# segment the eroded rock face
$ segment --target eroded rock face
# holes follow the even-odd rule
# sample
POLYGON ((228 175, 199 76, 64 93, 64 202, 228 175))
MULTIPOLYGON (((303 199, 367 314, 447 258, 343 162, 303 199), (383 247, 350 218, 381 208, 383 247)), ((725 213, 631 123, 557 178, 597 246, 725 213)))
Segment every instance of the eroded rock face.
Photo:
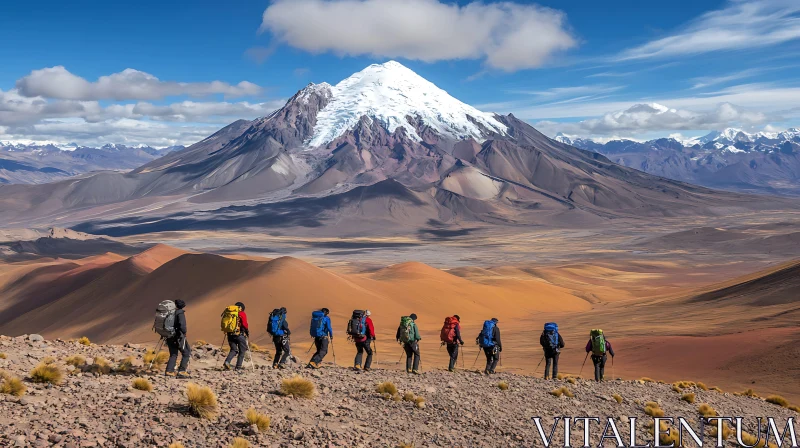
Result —
MULTIPOLYGON (((204 345, 194 351, 203 354, 191 362, 192 380, 165 379, 162 372, 98 375, 85 368, 79 373, 66 375, 63 383, 52 387, 27 382, 28 392, 22 399, 0 394, 0 446, 120 447, 163 446, 179 441, 188 447, 226 447, 234 437, 245 437, 255 446, 380 446, 414 442, 418 446, 542 446, 532 417, 540 417, 547 428, 556 416, 598 416, 603 423, 609 417, 614 418, 623 440, 629 440, 628 416, 639 418, 638 441, 652 441, 643 426, 651 419, 644 412, 645 402, 656 401, 667 416, 683 416, 696 426, 697 405, 706 402, 721 415, 745 416, 745 430, 755 434, 755 417, 796 418, 797 413, 759 399, 689 387, 686 391, 696 394, 695 404, 689 404, 667 384, 632 381, 551 381, 503 372, 488 377, 471 371, 448 372, 436 369, 412 376, 397 370, 382 370, 380 363, 372 372, 356 372, 327 363, 321 370, 301 370, 297 364, 287 370, 273 370, 267 353, 255 353, 255 367, 240 375, 216 370, 222 355, 214 346, 204 345), (188 382, 209 386, 218 397, 220 412, 217 422, 196 419, 185 411, 183 393, 188 382), (299 373, 315 383, 317 394, 313 399, 294 399, 277 394, 282 379, 299 373), (387 399, 375 391, 376 384, 389 380, 397 386, 401 398, 406 392, 425 399, 422 407, 411 401, 387 399), (251 407, 271 417, 271 429, 262 432, 245 423, 244 412, 251 407), (151 393, 131 388, 133 378, 147 377, 154 387, 151 393), (565 385, 575 396, 554 397, 550 392, 565 385), (505 392, 497 386, 502 381, 509 383, 505 392), (621 403, 611 396, 620 395, 621 403)), ((33 342, 26 337, 0 337, 0 352, 6 353, 6 359, 0 359, 0 368, 22 378, 44 357, 54 357, 58 366, 66 371, 65 358, 79 353, 90 362, 96 356, 102 356, 116 366, 119 360, 132 356, 135 368, 141 370, 146 347, 87 345, 57 340, 33 342)), ((601 427, 592 425, 591 440, 594 447, 600 441, 601 427)), ((582 442, 582 426, 573 427, 574 444, 582 442)), ((563 430, 556 430, 554 444, 563 446, 563 430)))

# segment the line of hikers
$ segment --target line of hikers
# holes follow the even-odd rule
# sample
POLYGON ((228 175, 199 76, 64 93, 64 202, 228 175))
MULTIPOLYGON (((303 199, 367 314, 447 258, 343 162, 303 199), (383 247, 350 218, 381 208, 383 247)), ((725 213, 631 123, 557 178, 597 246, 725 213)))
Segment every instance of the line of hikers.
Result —
MULTIPOLYGON (((186 343, 187 325, 184 310, 185 304, 184 300, 165 300, 157 306, 153 330, 162 337, 161 342, 166 344, 170 355, 166 368, 166 375, 181 378, 189 378, 187 369, 191 354, 190 346, 186 343), (181 361, 176 373, 177 354, 181 354, 181 361)), ((244 303, 238 302, 222 311, 221 327, 230 348, 223 365, 223 370, 243 371, 246 355, 249 351, 249 327, 244 303), (235 368, 230 362, 237 357, 235 368)), ((374 344, 377 352, 375 328, 369 310, 354 310, 347 324, 346 334, 353 342, 357 351, 354 361, 354 370, 371 371, 374 344)), ((278 308, 269 313, 267 332, 272 336, 275 349, 272 369, 285 368, 288 360, 298 361, 291 353, 290 340, 291 332, 286 318, 287 308, 278 308)), ((306 367, 318 370, 333 343, 333 331, 328 307, 312 312, 310 327, 310 335, 316 350, 306 367)), ((417 315, 402 316, 395 337, 396 341, 402 345, 406 356, 406 372, 419 375, 420 359, 419 342, 422 338, 416 325, 417 315)), ((486 360, 484 374, 493 374, 501 358, 502 344, 497 317, 485 321, 476 339, 476 343, 484 353, 486 360)), ((566 346, 556 323, 549 322, 544 325, 539 342, 543 349, 545 364, 544 379, 557 378, 560 350, 566 346)), ((591 353, 596 381, 603 381, 607 354, 614 358, 613 348, 601 329, 592 329, 585 349, 588 358, 591 353)), ((448 371, 454 371, 458 360, 460 347, 464 345, 461 332, 460 315, 446 317, 440 333, 441 346, 446 346, 449 357, 448 371)))

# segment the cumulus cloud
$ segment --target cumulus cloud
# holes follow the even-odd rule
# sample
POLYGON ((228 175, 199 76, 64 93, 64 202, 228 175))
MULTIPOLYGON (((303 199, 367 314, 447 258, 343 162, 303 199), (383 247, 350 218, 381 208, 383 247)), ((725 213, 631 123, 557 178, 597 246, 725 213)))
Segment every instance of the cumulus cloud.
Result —
POLYGON ((797 16, 800 11, 800 3, 796 0, 761 0, 751 1, 735 0, 729 2, 724 8, 706 13, 689 23, 685 28, 667 36, 624 51, 615 59, 622 60, 637 60, 685 55, 692 55, 718 51, 760 48, 800 39, 800 21, 797 16))
POLYGON ((154 100, 174 96, 190 96, 199 97, 219 94, 229 97, 238 97, 256 95, 262 93, 262 88, 255 84, 245 81, 232 85, 223 81, 200 82, 189 83, 185 82, 163 81, 148 73, 133 69, 126 69, 121 72, 101 77, 92 82, 70 72, 62 65, 33 71, 16 82, 16 88, 21 95, 29 97, 41 97, 54 99, 88 101, 107 100, 154 100))
POLYGON ((635 135, 663 131, 690 130, 706 129, 710 130, 724 128, 733 125, 738 125, 746 128, 766 123, 769 118, 765 113, 745 109, 729 103, 722 103, 712 110, 698 112, 671 108, 655 103, 636 104, 624 110, 608 113, 598 117, 576 122, 558 123, 551 121, 540 121, 534 125, 550 135, 559 132, 586 136, 635 135))
POLYGON ((462 59, 481 59, 490 68, 513 71, 541 66, 552 54, 574 47, 578 43, 567 28, 565 15, 560 11, 535 5, 506 2, 488 4, 476 1, 463 6, 431 0, 275 0, 264 12, 260 31, 269 31, 276 39, 293 47, 314 53, 332 52, 341 55, 367 55, 377 57, 397 57, 429 62, 462 59))

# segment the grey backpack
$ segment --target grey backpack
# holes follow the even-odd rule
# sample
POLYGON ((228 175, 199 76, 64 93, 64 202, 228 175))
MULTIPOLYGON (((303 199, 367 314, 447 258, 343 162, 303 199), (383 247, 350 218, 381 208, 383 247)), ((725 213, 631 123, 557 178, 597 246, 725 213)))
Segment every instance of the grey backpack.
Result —
POLYGON ((175 318, 177 309, 175 303, 171 299, 160 302, 156 310, 153 330, 163 337, 168 338, 174 337, 176 333, 175 328, 175 318))

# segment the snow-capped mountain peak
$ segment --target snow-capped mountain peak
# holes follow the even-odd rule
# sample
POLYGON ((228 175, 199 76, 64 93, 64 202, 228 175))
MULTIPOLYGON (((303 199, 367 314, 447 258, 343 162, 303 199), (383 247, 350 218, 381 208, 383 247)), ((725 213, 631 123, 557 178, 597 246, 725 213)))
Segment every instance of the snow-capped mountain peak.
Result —
POLYGON ((331 97, 327 104, 317 115, 313 135, 305 142, 308 147, 324 146, 356 126, 362 116, 375 120, 391 133, 403 125, 410 138, 420 141, 420 137, 409 123, 407 117, 415 117, 441 136, 456 139, 471 137, 482 142, 487 136, 485 130, 500 134, 506 134, 506 127, 491 114, 482 112, 458 100, 398 62, 391 61, 381 64, 373 64, 332 86, 326 84, 314 85, 314 88, 329 89, 331 97))

